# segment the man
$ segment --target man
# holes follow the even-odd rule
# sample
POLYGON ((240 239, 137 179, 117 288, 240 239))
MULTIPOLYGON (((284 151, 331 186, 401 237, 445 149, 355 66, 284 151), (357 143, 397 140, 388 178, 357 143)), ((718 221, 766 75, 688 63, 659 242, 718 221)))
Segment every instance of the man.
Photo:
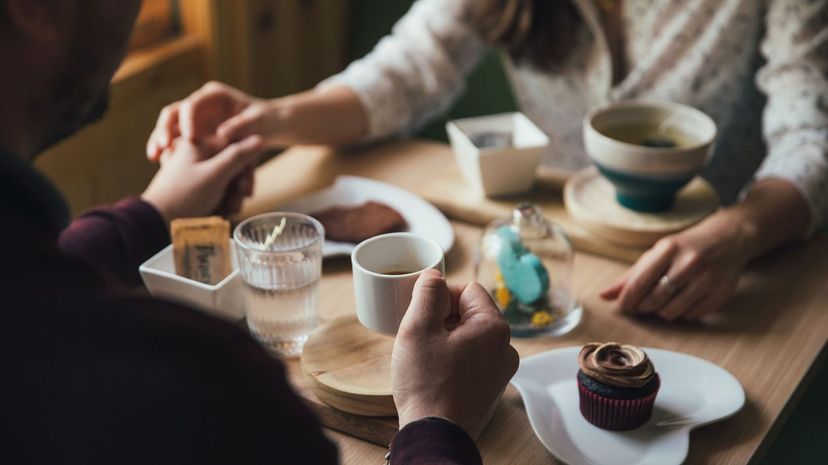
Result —
MULTIPOLYGON (((262 141, 256 136, 209 150, 182 139, 177 141, 144 195, 87 213, 63 230, 68 214, 59 193, 29 165, 41 151, 100 116, 105 108, 107 86, 122 56, 141 0, 0 0, 0 59, 4 65, 0 78, 0 243, 3 254, 0 295, 0 464, 200 463, 336 463, 337 449, 324 435, 316 419, 288 385, 282 365, 266 353, 245 331, 177 304, 131 295, 126 285, 135 282, 137 265, 168 242, 167 222, 175 217, 203 215, 238 206, 239 195, 251 190, 242 181, 254 162, 262 141)), ((403 428, 391 445, 391 462, 442 464, 480 463, 472 438, 481 432, 500 394, 517 367, 517 354, 509 344, 509 331, 485 290, 476 284, 449 288, 438 271, 421 277, 395 344, 392 366, 394 395, 403 428)))

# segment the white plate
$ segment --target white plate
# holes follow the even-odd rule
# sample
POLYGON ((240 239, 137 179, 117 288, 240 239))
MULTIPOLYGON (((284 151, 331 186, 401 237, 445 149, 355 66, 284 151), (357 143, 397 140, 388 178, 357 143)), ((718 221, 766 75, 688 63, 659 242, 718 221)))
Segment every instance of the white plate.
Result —
MULTIPOLYGON (((281 206, 279 210, 309 214, 339 205, 357 205, 370 201, 380 202, 398 211, 409 225, 407 231, 433 238, 448 253, 454 242, 454 231, 446 217, 432 205, 413 193, 392 185, 378 181, 354 176, 339 176, 331 187, 316 192, 281 206)), ((350 255, 356 244, 331 241, 326 240, 323 249, 323 256, 350 255)))
POLYGON ((560 460, 570 465, 664 465, 681 464, 687 457, 690 431, 694 428, 730 417, 741 409, 745 401, 744 391, 738 380, 721 367, 697 357, 665 350, 645 348, 661 378, 661 386, 656 398, 652 420, 642 427, 628 432, 613 432, 598 428, 587 422, 580 413, 576 375, 579 368, 577 358, 581 347, 570 347, 538 354, 522 360, 520 367, 512 382, 521 394, 532 428, 545 447, 560 460))

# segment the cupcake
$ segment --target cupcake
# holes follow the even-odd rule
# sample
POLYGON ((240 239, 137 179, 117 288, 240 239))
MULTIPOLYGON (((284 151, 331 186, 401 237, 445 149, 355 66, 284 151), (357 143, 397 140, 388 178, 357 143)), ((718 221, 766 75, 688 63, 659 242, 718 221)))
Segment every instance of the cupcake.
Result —
POLYGON ((645 424, 651 417, 655 399, 660 386, 660 379, 646 353, 638 347, 611 342, 609 343, 590 343, 584 346, 579 354, 579 369, 577 377, 580 400, 580 410, 585 419, 599 428, 610 430, 630 430, 645 424))

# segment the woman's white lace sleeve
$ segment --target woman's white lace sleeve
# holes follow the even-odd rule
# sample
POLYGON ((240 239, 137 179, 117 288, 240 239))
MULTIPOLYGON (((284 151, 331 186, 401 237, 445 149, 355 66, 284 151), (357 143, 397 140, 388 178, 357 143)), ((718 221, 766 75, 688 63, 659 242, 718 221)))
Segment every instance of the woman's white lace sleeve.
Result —
POLYGON ((766 34, 761 49, 768 63, 757 74, 757 83, 768 98, 763 117, 763 129, 768 148, 767 156, 755 178, 781 178, 789 181, 798 187, 810 206, 811 214, 810 232, 824 225, 828 219, 828 0, 775 0, 770 2, 766 23, 766 34))
POLYGON ((401 132, 410 132, 422 126, 436 115, 446 111, 465 87, 466 76, 479 61, 485 49, 485 45, 471 25, 470 12, 475 0, 419 0, 394 27, 392 33, 381 40, 369 54, 349 65, 345 71, 322 82, 319 86, 344 85, 355 90, 369 118, 369 131, 365 139, 370 140, 401 132))

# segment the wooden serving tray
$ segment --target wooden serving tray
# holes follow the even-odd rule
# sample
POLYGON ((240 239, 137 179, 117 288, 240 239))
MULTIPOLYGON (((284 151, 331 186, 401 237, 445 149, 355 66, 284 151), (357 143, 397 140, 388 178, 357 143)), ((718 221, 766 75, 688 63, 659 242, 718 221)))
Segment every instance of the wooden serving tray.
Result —
POLYGON ((429 201, 451 218, 481 226, 498 219, 509 217, 516 206, 524 202, 531 202, 540 206, 548 219, 560 225, 566 232, 576 250, 582 251, 630 263, 636 261, 648 247, 640 244, 652 243, 652 235, 630 246, 630 241, 613 242, 595 233, 588 222, 580 222, 571 216, 564 204, 563 190, 570 174, 545 168, 539 170, 533 191, 523 194, 493 199, 484 197, 465 182, 455 160, 450 145, 411 140, 355 151, 325 147, 293 147, 257 170, 256 196, 245 205, 240 217, 276 210, 279 206, 296 198, 331 185, 337 176, 344 174, 367 177, 394 184, 417 194, 429 201))
POLYGON ((427 184, 421 195, 450 217, 481 226, 496 220, 511 217, 514 207, 527 201, 536 204, 542 208, 545 217, 561 226, 570 238, 575 249, 627 262, 634 262, 644 253, 645 247, 617 244, 596 235, 576 222, 567 211, 563 202, 563 187, 567 179, 557 172, 540 172, 532 191, 524 194, 494 199, 485 197, 466 184, 452 159, 451 165, 447 166, 440 177, 427 184))

